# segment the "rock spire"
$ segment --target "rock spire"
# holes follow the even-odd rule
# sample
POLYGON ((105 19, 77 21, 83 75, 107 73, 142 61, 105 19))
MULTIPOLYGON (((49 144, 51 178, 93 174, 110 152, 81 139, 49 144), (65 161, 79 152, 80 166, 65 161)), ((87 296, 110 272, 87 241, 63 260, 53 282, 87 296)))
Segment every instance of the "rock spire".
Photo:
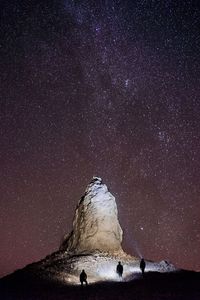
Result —
POLYGON ((81 198, 76 209, 73 224, 73 229, 71 233, 65 237, 60 249, 70 253, 79 254, 100 252, 103 253, 116 254, 123 253, 121 245, 123 232, 118 220, 118 213, 115 198, 108 190, 107 186, 102 183, 102 179, 98 177, 94 177, 87 187, 85 193, 81 198))

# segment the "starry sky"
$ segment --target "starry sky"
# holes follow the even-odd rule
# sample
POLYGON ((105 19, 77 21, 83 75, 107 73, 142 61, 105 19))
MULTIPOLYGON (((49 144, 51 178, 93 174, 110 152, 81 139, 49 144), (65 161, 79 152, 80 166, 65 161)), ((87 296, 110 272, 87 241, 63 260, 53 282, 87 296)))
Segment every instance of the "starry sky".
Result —
POLYGON ((200 74, 200 8, 197 1, 114 0, 96 1, 83 0, 31 1, 1 1, 0 8, 0 176, 0 277, 39 259, 58 249, 63 235, 71 230, 74 210, 92 176, 100 176, 116 198, 120 223, 124 232, 123 247, 128 253, 157 261, 167 259, 179 267, 196 270, 200 270, 199 252, 200 248, 200 74))

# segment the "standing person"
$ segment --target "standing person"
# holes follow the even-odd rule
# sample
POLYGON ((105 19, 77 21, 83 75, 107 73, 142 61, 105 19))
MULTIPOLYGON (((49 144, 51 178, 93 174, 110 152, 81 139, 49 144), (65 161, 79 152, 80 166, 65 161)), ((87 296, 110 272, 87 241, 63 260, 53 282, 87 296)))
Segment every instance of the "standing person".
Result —
POLYGON ((121 279, 123 272, 123 267, 120 261, 119 260, 117 267, 116 266, 116 271, 121 279))
POLYGON ((143 258, 142 258, 140 262, 140 268, 142 272, 143 277, 144 277, 144 273, 146 265, 146 264, 143 258))
POLYGON ((87 279, 87 275, 85 271, 83 269, 80 275, 80 279, 81 285, 82 287, 84 282, 85 282, 87 287, 88 284, 87 279))

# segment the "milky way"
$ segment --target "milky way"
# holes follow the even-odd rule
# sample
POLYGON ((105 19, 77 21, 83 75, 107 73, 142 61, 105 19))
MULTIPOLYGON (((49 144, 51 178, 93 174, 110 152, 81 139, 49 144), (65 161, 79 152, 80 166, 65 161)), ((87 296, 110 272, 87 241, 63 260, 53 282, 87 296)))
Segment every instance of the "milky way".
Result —
POLYGON ((200 162, 200 34, 200 11, 196 1, 83 1, 1 1, 0 80, 1 99, 0 104, 0 163, 0 235, 1 239, 0 264, 1 276, 45 256, 58 248, 63 235, 71 230, 74 211, 77 203, 93 175, 100 176, 116 198, 120 222, 124 232, 123 249, 136 256, 138 250, 144 257, 155 261, 166 259, 183 268, 199 270, 200 228, 200 162))

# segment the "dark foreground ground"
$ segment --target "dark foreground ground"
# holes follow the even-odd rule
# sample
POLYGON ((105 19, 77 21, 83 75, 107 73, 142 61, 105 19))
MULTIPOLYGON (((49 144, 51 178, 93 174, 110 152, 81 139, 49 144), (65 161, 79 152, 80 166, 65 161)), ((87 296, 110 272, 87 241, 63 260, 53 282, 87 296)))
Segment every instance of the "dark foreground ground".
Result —
POLYGON ((42 300, 80 299, 87 300, 93 299, 97 300, 104 299, 108 300, 127 299, 146 299, 156 300, 161 299, 168 299, 172 300, 177 299, 200 300, 200 273, 196 272, 184 271, 173 273, 154 273, 150 272, 145 274, 146 275, 144 279, 140 277, 136 280, 128 282, 120 282, 116 283, 112 282, 101 283, 88 285, 88 287, 61 285, 60 284, 42 280, 31 274, 24 272, 18 271, 0 280, 0 300, 10 300, 14 299, 27 300, 33 299, 42 300))

